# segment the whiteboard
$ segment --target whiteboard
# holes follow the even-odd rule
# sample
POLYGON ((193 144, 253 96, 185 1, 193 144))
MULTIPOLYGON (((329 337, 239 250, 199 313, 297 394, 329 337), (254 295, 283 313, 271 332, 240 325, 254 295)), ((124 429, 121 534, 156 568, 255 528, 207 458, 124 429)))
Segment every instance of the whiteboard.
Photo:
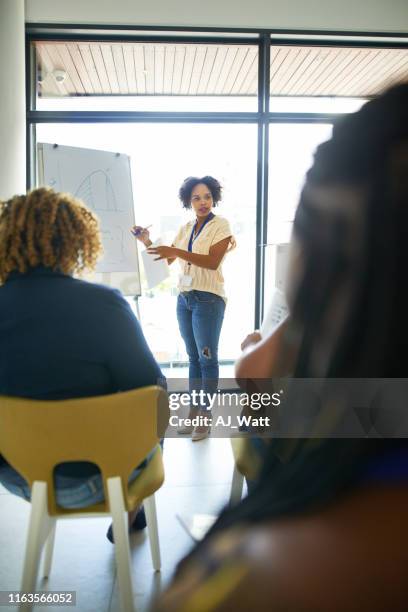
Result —
POLYGON ((57 191, 68 192, 83 201, 99 218, 104 253, 96 268, 96 273, 90 279, 117 287, 127 295, 141 295, 140 275, 136 242, 129 229, 135 224, 130 164, 130 159, 126 154, 44 143, 38 143, 39 184, 49 186, 57 191))

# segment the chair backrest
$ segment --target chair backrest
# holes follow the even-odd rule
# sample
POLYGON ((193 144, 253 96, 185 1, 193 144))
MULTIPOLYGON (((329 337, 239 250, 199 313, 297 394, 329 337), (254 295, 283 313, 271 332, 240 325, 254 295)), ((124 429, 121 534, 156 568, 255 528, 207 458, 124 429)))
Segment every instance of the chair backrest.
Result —
POLYGON ((35 480, 45 481, 48 485, 48 502, 51 513, 56 510, 53 492, 53 470, 56 465, 63 462, 80 461, 93 462, 100 468, 106 489, 106 478, 120 476, 125 485, 130 474, 154 447, 164 434, 168 420, 168 395, 161 387, 150 386, 121 393, 87 398, 55 401, 42 401, 0 396, 0 452, 13 467, 32 485, 35 480))
MULTIPOLYGON (((261 453, 256 451, 251 439, 243 437, 231 438, 230 440, 236 467, 242 475, 251 480, 255 480, 258 478, 260 470, 262 466, 262 458, 261 453)), ((267 444, 267 440, 261 438, 259 442, 267 444)))

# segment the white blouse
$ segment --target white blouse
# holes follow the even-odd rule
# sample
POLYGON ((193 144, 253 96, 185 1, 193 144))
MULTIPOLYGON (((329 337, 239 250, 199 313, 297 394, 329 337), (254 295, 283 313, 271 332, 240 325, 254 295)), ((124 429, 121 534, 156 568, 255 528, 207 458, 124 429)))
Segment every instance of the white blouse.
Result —
MULTIPOLYGON (((222 272, 222 261, 216 270, 207 269, 191 264, 179 258, 179 262, 181 269, 181 273, 178 287, 180 291, 186 291, 197 290, 210 292, 220 296, 226 300, 224 285, 224 278, 222 272), (182 280, 184 275, 188 275, 192 277, 191 284, 187 287, 183 285, 182 280)), ((211 247, 227 237, 231 238, 231 247, 235 246, 235 241, 232 234, 229 222, 223 217, 215 215, 210 221, 206 223, 199 235, 194 239, 191 252, 206 255, 208 255, 211 247)), ((188 246, 192 230, 196 221, 192 220, 185 225, 181 227, 172 244, 179 249, 188 250, 188 246)))

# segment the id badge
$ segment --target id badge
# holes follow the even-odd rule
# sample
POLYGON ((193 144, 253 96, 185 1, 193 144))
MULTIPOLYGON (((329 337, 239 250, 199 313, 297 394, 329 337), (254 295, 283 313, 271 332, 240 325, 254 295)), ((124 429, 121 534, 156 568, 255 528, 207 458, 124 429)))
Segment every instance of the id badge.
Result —
POLYGON ((183 274, 180 278, 180 285, 184 287, 190 287, 192 283, 193 280, 191 275, 187 274, 183 274))

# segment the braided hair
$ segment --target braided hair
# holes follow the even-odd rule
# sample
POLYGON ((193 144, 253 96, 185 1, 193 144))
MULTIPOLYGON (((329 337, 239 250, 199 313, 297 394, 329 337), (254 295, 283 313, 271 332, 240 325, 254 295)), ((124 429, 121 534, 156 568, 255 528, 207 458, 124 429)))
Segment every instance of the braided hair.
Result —
MULTIPOLYGON (((402 84, 392 88, 363 106, 358 112, 341 118, 334 127, 331 139, 318 147, 301 195, 294 223, 294 239, 299 242, 302 255, 302 273, 293 294, 291 317, 292 334, 298 336, 300 348, 294 374, 298 378, 321 377, 407 377, 408 365, 406 355, 408 298, 405 286, 408 228, 408 84, 402 84)), ((407 445, 405 440, 355 438, 310 440, 304 439, 272 440, 268 447, 258 483, 250 493, 236 508, 224 510, 199 547, 204 546, 215 533, 240 523, 252 524, 276 517, 309 512, 336 499, 359 482, 360 468, 380 453, 397 444, 407 445)))

